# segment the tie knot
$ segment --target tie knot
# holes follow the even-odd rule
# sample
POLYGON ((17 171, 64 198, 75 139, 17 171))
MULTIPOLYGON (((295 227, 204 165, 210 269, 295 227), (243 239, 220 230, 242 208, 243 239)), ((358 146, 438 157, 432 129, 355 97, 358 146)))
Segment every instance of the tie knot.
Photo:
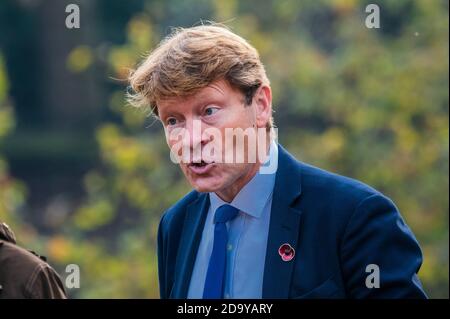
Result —
POLYGON ((235 218, 237 215, 239 211, 238 209, 230 205, 226 204, 224 204, 217 209, 214 218, 214 223, 225 223, 235 218))

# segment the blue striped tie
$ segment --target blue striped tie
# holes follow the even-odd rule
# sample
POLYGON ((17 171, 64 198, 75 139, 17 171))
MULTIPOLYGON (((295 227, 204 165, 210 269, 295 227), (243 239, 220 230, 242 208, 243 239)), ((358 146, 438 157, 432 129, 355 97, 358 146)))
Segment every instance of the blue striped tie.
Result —
POLYGON ((214 232, 214 239, 213 248, 208 267, 203 294, 203 299, 219 299, 223 298, 224 282, 226 266, 226 248, 228 241, 228 234, 226 226, 226 222, 235 218, 240 210, 228 204, 224 204, 217 209, 214 218, 215 227, 214 232))

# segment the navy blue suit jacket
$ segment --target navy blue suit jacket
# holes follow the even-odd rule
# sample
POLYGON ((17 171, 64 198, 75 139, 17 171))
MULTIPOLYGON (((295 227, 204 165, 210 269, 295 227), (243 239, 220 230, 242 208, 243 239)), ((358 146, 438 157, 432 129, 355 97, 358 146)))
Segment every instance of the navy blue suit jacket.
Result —
MULTIPOLYGON (((278 169, 274 189, 263 283, 263 298, 427 298, 416 275, 422 263, 421 250, 412 232, 404 222, 393 202, 379 192, 360 182, 322 170, 298 161, 279 145, 278 169), (288 242, 295 250, 295 258, 288 262, 282 260, 278 252, 279 246, 288 242), (366 283, 367 277, 374 274, 373 269, 365 269, 373 263, 379 267, 379 288, 367 288, 366 283)), ((161 298, 186 298, 193 268, 209 204, 209 194, 192 191, 167 211, 162 217, 158 232, 158 260, 160 291, 161 298)))

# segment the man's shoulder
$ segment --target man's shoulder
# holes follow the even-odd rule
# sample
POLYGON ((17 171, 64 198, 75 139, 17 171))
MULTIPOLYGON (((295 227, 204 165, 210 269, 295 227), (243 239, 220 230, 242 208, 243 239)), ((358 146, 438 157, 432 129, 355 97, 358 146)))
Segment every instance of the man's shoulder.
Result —
POLYGON ((298 162, 300 170, 301 190, 302 197, 301 204, 308 211, 314 211, 316 216, 320 218, 329 218, 333 216, 342 221, 347 220, 358 207, 369 198, 373 198, 380 202, 387 203, 392 203, 392 201, 378 190, 362 181, 342 175, 302 162, 298 162))
POLYGON ((45 267, 49 265, 46 262, 31 252, 15 244, 3 241, 2 240, 0 250, 0 262, 2 266, 2 270, 10 269, 12 271, 16 271, 20 270, 22 274, 26 277, 31 276, 37 267, 45 267))
POLYGON ((300 162, 301 169, 302 187, 303 191, 319 192, 322 194, 326 194, 333 193, 340 196, 360 198, 370 196, 376 194, 381 194, 378 190, 359 180, 335 173, 306 163, 300 162))
POLYGON ((2 297, 9 296, 13 298, 31 297, 29 294, 29 288, 43 269, 49 268, 48 264, 29 251, 10 242, 0 241, 0 281, 2 288, 2 297))
POLYGON ((280 180, 277 187, 287 187, 286 183, 299 183, 301 186, 301 192, 303 197, 314 198, 319 198, 321 202, 326 201, 356 201, 375 194, 380 194, 380 192, 372 187, 361 181, 342 175, 330 171, 299 160, 280 146, 281 154, 279 165, 284 165, 285 167, 278 167, 278 173, 282 172, 281 176, 287 181, 280 180))
POLYGON ((0 298, 66 298, 64 287, 59 276, 53 268, 45 261, 32 252, 25 249, 12 243, 0 240, 0 274, 1 294, 0 298))
POLYGON ((378 190, 361 181, 341 175, 301 162, 301 183, 302 187, 300 205, 300 209, 313 220, 319 220, 326 224, 338 229, 343 230, 353 216, 365 216, 367 207, 391 207, 392 211, 396 210, 392 201, 378 190))

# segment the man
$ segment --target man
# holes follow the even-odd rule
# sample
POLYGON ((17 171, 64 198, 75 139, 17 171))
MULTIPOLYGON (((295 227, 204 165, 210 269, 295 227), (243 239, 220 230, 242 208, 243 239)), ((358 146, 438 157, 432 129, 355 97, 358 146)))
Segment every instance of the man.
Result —
POLYGON ((130 101, 136 105, 150 105, 163 124, 172 159, 177 162, 194 190, 181 199, 162 216, 158 234, 158 253, 160 294, 163 298, 427 298, 416 275, 422 263, 421 251, 413 234, 404 222, 392 201, 374 189, 360 182, 324 171, 296 160, 280 145, 275 142, 272 115, 272 98, 270 84, 257 52, 247 41, 223 27, 215 25, 203 25, 185 29, 178 29, 161 43, 130 76, 130 101), (253 161, 249 158, 255 153, 264 155, 253 161), (260 132, 272 133, 260 138, 260 132), (236 135, 229 139, 229 129, 236 135), (233 161, 226 161, 231 151, 233 161), (243 154, 245 161, 236 160, 243 154))
POLYGON ((37 255, 16 245, 16 241, 15 236, 11 229, 5 224, 0 222, 0 299, 21 299, 25 298, 30 299, 63 299, 67 298, 63 285, 57 273, 45 262, 45 258, 37 255))

